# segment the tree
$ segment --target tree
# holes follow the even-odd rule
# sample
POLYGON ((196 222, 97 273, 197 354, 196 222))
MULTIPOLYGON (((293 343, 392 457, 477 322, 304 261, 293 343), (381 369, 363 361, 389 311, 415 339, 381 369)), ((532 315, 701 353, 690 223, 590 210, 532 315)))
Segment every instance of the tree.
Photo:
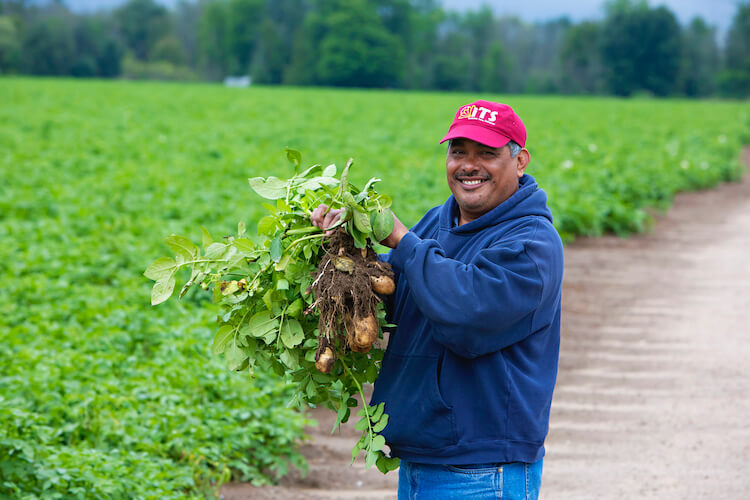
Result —
POLYGON ((372 87, 398 86, 403 73, 404 54, 402 46, 397 38, 386 30, 373 8, 364 0, 353 0, 345 4, 328 18, 326 33, 320 42, 319 51, 320 56, 315 67, 318 79, 324 85, 372 87))
POLYGON ((602 30, 602 60, 609 90, 616 95, 628 95, 640 91, 645 91, 661 96, 671 94, 675 89, 680 66, 681 48, 681 35, 679 25, 673 13, 665 7, 651 9, 645 1, 633 2, 626 0, 619 0, 607 5, 608 12, 602 30))
POLYGON ((167 35, 155 43, 151 51, 151 55, 150 60, 155 61, 169 62, 177 66, 184 66, 187 60, 187 57, 181 44, 177 38, 173 35, 167 35))
POLYGON ((683 34, 683 52, 681 64, 680 89, 687 97, 703 97, 712 94, 716 87, 716 76, 719 70, 719 53, 716 41, 715 29, 709 26, 700 18, 694 18, 683 34))
POLYGON ((199 41, 202 62, 209 75, 215 78, 220 78, 227 75, 248 74, 258 39, 258 25, 262 22, 264 10, 263 0, 216 0, 205 3, 199 25, 199 41))
POLYGON ((21 46, 19 38, 19 34, 14 22, 9 16, 0 16, 0 74, 12 72, 17 69, 21 46))
POLYGON ((253 57, 253 61, 251 71, 252 80, 256 83, 275 84, 281 84, 283 77, 284 69, 287 63, 285 46, 278 27, 271 19, 266 18, 263 22, 260 28, 260 37, 253 57))
POLYGON ((156 42, 168 34, 170 27, 168 13, 166 9, 152 0, 129 0, 126 4, 114 11, 114 17, 119 28, 120 34, 125 42, 126 47, 134 54, 136 58, 142 61, 148 60, 152 49, 156 42))
POLYGON ((511 76, 516 70, 516 63, 510 55, 499 41, 494 41, 487 52, 480 61, 479 91, 487 92, 491 92, 495 93, 508 92, 510 87, 511 76))
POLYGON ((726 46, 726 68, 720 76, 720 86, 723 94, 735 97, 745 97, 750 96, 750 2, 739 5, 729 30, 726 46))
POLYGON ((68 17, 60 15, 52 15, 45 18, 39 18, 32 21, 31 25, 27 27, 22 46, 23 59, 22 66, 26 73, 38 75, 63 75, 70 74, 75 59, 75 45, 73 27, 68 17))
POLYGON ((598 23, 588 21, 573 27, 567 32, 562 45, 560 53, 562 73, 561 91, 572 93, 596 93, 601 91, 603 87, 603 71, 601 59, 601 28, 598 23))

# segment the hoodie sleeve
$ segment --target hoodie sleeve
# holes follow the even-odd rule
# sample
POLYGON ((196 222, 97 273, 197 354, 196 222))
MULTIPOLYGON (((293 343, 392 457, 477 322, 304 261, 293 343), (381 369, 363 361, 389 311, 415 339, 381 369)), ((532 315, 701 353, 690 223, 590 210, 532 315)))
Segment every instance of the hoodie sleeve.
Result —
POLYGON ((422 239, 410 231, 403 237, 398 246, 389 256, 389 262, 406 277, 413 299, 432 327, 435 340, 462 357, 472 358, 500 350, 521 340, 531 333, 533 315, 540 303, 543 290, 543 280, 537 264, 530 256, 527 247, 528 241, 502 242, 481 250, 468 264, 447 257, 437 240, 422 239))

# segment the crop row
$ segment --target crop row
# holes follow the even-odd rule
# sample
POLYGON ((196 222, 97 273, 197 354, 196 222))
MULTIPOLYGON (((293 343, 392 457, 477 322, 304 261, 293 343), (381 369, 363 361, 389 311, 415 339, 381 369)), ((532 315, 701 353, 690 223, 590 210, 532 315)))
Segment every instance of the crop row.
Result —
MULTIPOLYGON (((478 98, 474 95, 280 88, 228 89, 206 85, 16 79, 0 79, 0 279, 0 494, 32 498, 176 498, 211 495, 212 486, 230 477, 260 483, 303 463, 297 447, 307 419, 285 406, 290 394, 280 379, 260 372, 253 381, 228 371, 220 358, 209 353, 216 319, 200 305, 211 298, 192 291, 183 300, 153 308, 149 304, 150 282, 140 274, 153 259, 165 253, 163 238, 171 233, 186 234, 199 242, 201 224, 215 235, 231 234, 242 220, 254 231, 262 201, 248 188, 247 177, 291 174, 282 150, 288 145, 303 152, 303 163, 343 164, 353 156, 352 181, 361 184, 372 175, 383 179, 378 190, 392 196, 394 212, 409 225, 449 195, 444 176, 444 147, 437 144, 458 106, 478 98)), ((742 176, 738 152, 748 137, 748 105, 736 102, 485 96, 512 104, 527 124, 532 162, 528 170, 547 191, 559 231, 568 242, 576 235, 625 234, 647 228, 651 208, 667 208, 677 190, 702 188, 742 176)))

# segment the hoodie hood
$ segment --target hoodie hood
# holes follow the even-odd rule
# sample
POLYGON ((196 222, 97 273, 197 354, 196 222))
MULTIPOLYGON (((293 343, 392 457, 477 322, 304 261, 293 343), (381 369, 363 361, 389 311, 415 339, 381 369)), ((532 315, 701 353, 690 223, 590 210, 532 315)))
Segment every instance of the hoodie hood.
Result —
POLYGON ((439 225, 441 229, 448 230, 455 233, 467 233, 476 231, 514 219, 527 216, 542 216, 552 222, 552 214, 547 205, 547 195, 538 185, 532 175, 524 174, 519 180, 519 187, 513 195, 492 210, 471 222, 458 226, 453 226, 454 218, 459 209, 453 195, 450 196, 440 209, 439 225))

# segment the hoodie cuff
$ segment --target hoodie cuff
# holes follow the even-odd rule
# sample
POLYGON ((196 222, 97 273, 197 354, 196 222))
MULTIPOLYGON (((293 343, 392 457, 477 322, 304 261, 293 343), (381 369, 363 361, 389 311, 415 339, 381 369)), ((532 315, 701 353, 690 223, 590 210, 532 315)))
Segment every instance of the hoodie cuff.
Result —
POLYGON ((417 244, 419 244, 422 240, 417 235, 412 232, 407 232, 402 238, 396 248, 391 251, 390 256, 390 263, 396 267, 399 271, 403 271, 407 259, 412 255, 417 244))

